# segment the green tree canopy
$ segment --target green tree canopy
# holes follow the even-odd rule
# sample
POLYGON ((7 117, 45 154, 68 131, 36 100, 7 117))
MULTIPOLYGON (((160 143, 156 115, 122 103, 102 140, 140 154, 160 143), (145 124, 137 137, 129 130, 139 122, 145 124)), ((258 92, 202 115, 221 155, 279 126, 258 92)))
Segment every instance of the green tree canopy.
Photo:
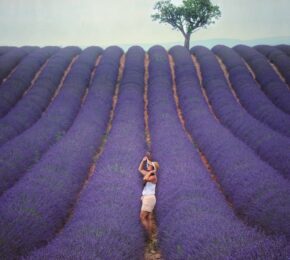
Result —
POLYGON ((208 25, 215 23, 215 19, 219 18, 221 15, 221 13, 218 6, 212 4, 210 0, 182 0, 183 4, 180 6, 176 6, 170 2, 172 0, 163 0, 157 2, 154 7, 154 10, 157 10, 157 13, 151 15, 153 21, 159 21, 159 23, 166 23, 170 24, 173 28, 173 30, 180 30, 185 38, 184 46, 189 49, 190 38, 191 34, 201 28, 207 28, 208 25))

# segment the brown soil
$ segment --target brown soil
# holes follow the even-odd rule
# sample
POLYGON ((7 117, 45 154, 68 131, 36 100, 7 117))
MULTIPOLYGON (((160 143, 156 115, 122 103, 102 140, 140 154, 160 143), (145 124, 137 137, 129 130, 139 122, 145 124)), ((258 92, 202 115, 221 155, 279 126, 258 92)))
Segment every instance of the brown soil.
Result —
POLYGON ((245 66, 246 66, 248 70, 251 74, 253 78, 256 82, 257 86, 261 89, 261 87, 259 83, 256 79, 256 76, 253 70, 252 69, 243 57, 241 57, 242 61, 243 61, 245 66))
POLYGON ((23 96, 33 87, 36 81, 37 80, 44 69, 49 61, 49 58, 48 58, 45 63, 41 66, 35 75, 30 84, 30 85, 23 94, 23 96))
POLYGON ((2 81, 1 83, 0 81, 0 86, 2 84, 11 77, 16 70, 18 66, 18 63, 9 73, 2 81))
POLYGON ((227 84, 236 101, 242 106, 238 97, 232 85, 230 80, 229 79, 229 74, 227 69, 221 58, 219 56, 215 55, 223 72, 228 84, 227 84))
POLYGON ((268 60, 270 65, 271 65, 274 70, 279 77, 284 84, 285 82, 286 88, 287 86, 290 91, 290 86, 286 81, 282 74, 280 72, 276 65, 268 60))
POLYGON ((205 90, 203 86, 202 80, 202 76, 199 63, 198 62, 196 57, 192 54, 191 53, 192 60, 194 65, 197 72, 197 74, 200 84, 202 93, 204 97, 206 102, 208 105, 210 111, 214 117, 218 122, 220 122, 216 115, 215 114, 213 109, 210 103, 205 90))
POLYGON ((273 69, 279 77, 280 78, 282 82, 286 83, 285 79, 282 75, 279 70, 274 63, 273 63, 268 60, 269 64, 271 65, 273 69))
POLYGON ((90 78, 90 80, 88 86, 87 86, 84 94, 82 98, 81 103, 83 105, 88 93, 89 88, 91 85, 93 81, 93 79, 95 75, 96 70, 100 61, 102 57, 102 54, 100 54, 97 58, 95 63, 94 68, 91 73, 90 78))
POLYGON ((144 97, 143 95, 145 105, 144 110, 145 129, 145 132, 146 142, 149 152, 151 149, 151 141, 149 128, 148 113, 148 82, 149 74, 148 70, 149 62, 149 56, 147 52, 145 55, 144 64, 145 68, 144 81, 144 97))
POLYGON ((51 104, 58 94, 60 90, 63 86, 63 84, 65 80, 70 72, 73 65, 76 61, 78 59, 79 55, 75 55, 77 56, 74 56, 64 72, 60 82, 59 83, 52 97, 51 98, 49 105, 48 105, 44 112, 47 110, 50 104, 51 104))

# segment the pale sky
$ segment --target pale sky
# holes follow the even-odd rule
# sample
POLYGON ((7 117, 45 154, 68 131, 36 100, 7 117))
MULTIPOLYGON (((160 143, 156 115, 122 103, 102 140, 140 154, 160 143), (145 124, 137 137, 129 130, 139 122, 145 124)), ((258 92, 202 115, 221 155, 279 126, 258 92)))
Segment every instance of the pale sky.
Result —
MULTIPOLYGON (((183 44, 183 35, 178 31, 173 30, 169 24, 161 24, 151 19, 150 14, 154 13, 153 8, 156 1, 152 0, 48 0, 0 0, 0 45, 36 45, 40 46, 53 45, 75 45, 82 46, 95 45, 104 46, 128 44, 132 45, 145 44, 160 44, 168 42, 179 42, 183 44)), ((290 0, 212 0, 213 3, 219 5, 222 15, 217 21, 206 29, 200 29, 191 36, 191 40, 195 39, 202 40, 221 38, 238 39, 244 40, 271 37, 290 36, 290 17, 289 13, 290 7, 290 0)), ((173 0, 173 3, 178 4, 183 1, 173 0)))

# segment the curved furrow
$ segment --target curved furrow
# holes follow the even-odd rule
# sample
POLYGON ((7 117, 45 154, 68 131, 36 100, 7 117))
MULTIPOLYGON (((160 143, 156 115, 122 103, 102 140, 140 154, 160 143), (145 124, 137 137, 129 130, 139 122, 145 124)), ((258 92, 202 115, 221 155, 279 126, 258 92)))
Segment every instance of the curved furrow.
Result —
MULTIPOLYGON (((164 48, 158 45, 149 48, 149 70, 148 97, 149 123, 152 145, 152 152, 160 165, 158 179, 156 213, 158 225, 158 235, 162 252, 166 259, 229 259, 233 257, 240 258, 244 255, 262 257, 268 255, 271 247, 273 255, 280 256, 286 253, 285 249, 286 241, 281 238, 274 239, 266 237, 262 232, 246 226, 236 217, 231 209, 227 204, 224 197, 211 179, 198 155, 197 151, 188 139, 177 116, 175 103, 173 98, 172 87, 173 83, 169 63, 168 54, 164 48), (279 250, 284 251, 281 255, 279 250)), ((182 53, 185 49, 173 46, 169 51, 177 62, 175 69, 179 84, 186 83, 187 79, 179 74, 179 70, 188 71, 193 68, 183 63, 182 53)))
POLYGON ((148 67, 149 61, 148 50, 145 54, 144 64, 145 68, 144 81, 144 92, 143 96, 144 102, 144 115, 145 127, 145 131, 146 147, 147 147, 146 151, 151 151, 151 140, 149 128, 149 124, 148 105, 148 82, 149 74, 148 67))
POLYGON ((24 255, 35 249, 44 245, 53 238, 55 234, 63 225, 70 207, 74 202, 77 194, 82 185, 95 152, 99 146, 106 128, 112 102, 118 71, 118 65, 122 51, 119 47, 110 47, 103 51, 101 60, 96 70, 93 82, 86 100, 72 126, 62 140, 52 147, 30 171, 14 186, 10 189, 6 191, 0 199, 0 240, 2 243, 0 246, 0 257, 14 258, 20 255, 24 255))
MULTIPOLYGON (((20 62, 21 64, 21 60, 13 69, 12 67, 12 71, 11 69, 9 73, 5 78, 4 77, 0 85, 1 86, 3 85, 5 81, 9 79, 11 76, 11 74, 12 76, 18 67, 19 65, 20 62)), ((24 60, 29 54, 25 56, 22 60, 24 60)), ((34 51, 36 52, 41 49, 37 49, 37 50, 34 51)), ((34 53, 33 51, 32 54, 34 53)))
POLYGON ((29 88, 36 77, 39 71, 46 65, 48 60, 54 53, 60 49, 59 47, 43 47, 29 54, 22 60, 8 79, 4 82, 2 84, 0 88, 0 117, 3 117, 16 103, 29 88))
POLYGON ((212 50, 215 54, 219 56, 226 68, 229 75, 229 80, 243 107, 253 116, 257 119, 271 127, 272 129, 277 131, 289 137, 290 137, 290 119, 289 115, 281 110, 277 107, 271 102, 263 91, 259 88, 258 84, 252 76, 252 75, 248 70, 245 64, 237 52, 230 48, 223 45, 217 45, 212 48, 212 50))
MULTIPOLYGON (((81 53, 80 51, 80 53, 75 55, 71 60, 68 65, 65 69, 62 75, 57 87, 53 93, 50 97, 50 99, 47 105, 44 109, 42 113, 44 113, 49 109, 51 104, 53 103, 54 99, 58 96, 60 91, 62 90, 63 86, 64 83, 67 78, 71 73, 71 70, 75 63, 78 59, 81 53)), ((29 89, 28 92, 29 94, 29 89)))
POLYGON ((61 50, 51 57, 46 66, 34 84, 34 85, 27 93, 4 117, 0 119, 0 145, 2 145, 28 128, 38 120, 51 101, 54 94, 61 85, 62 79, 64 78, 65 72, 72 62, 74 56, 80 53, 80 48, 76 47, 66 47, 61 50))
POLYGON ((290 84, 290 57, 281 50, 272 46, 266 45, 256 45, 258 46, 254 46, 254 48, 267 57, 269 61, 275 65, 278 69, 278 73, 281 73, 283 78, 286 82, 289 88, 290 84))
POLYGON ((68 75, 60 92, 48 109, 34 125, 1 147, 0 148, 0 195, 9 188, 34 164, 39 160, 44 152, 54 143, 60 140, 72 124, 79 110, 84 93, 89 83, 91 72, 93 69, 97 55, 101 54, 101 49, 97 47, 91 47, 93 48, 88 48, 82 52, 68 75))
POLYGON ((3 79, 7 77, 12 70, 16 67, 21 60, 30 53, 39 49, 39 47, 25 46, 24 47, 16 48, 9 51, 0 57, 0 84, 2 83, 3 79))
POLYGON ((236 101, 229 88, 223 72, 214 54, 210 50, 205 47, 199 46, 191 48, 191 53, 195 55, 201 68, 203 84, 210 102, 221 123, 227 127, 239 138, 252 148, 262 159, 280 172, 285 177, 290 179, 290 139, 270 128, 253 117, 236 101))
POLYGON ((281 50, 289 56, 290 56, 290 45, 284 44, 279 44, 281 45, 276 45, 275 47, 281 50))
POLYGON ((245 45, 236 45, 233 49, 238 52, 241 57, 248 63, 255 74, 256 79, 259 83, 262 89, 274 104, 285 112, 290 114, 290 92, 286 83, 282 81, 279 76, 275 72, 265 56, 253 48, 245 45))
MULTIPOLYGON (((25 89, 21 97, 22 98, 29 92, 34 85, 36 81, 37 81, 39 77, 42 73, 44 69, 50 60, 49 57, 39 68, 34 75, 31 81, 29 86, 25 89)), ((77 55, 73 58, 74 60, 76 56, 79 56, 77 55)), ((61 48, 57 49, 60 50, 60 49, 61 48)), ((56 52, 52 53, 55 54, 55 53, 56 52)), ((52 56, 51 54, 50 56, 52 56)))
POLYGON ((190 54, 185 48, 178 46, 171 49, 170 54, 174 56, 177 90, 180 104, 187 128, 194 141, 203 152, 215 173, 217 174, 217 180, 220 184, 226 196, 232 203, 238 215, 251 225, 257 225, 261 227, 268 233, 286 234, 290 239, 290 224, 289 220, 290 208, 289 202, 290 192, 290 187, 289 182, 279 175, 277 171, 272 168, 258 157, 255 152, 244 143, 233 135, 230 131, 215 120, 210 111, 205 100, 202 95, 201 88, 190 54))
POLYGON ((143 99, 144 77, 144 50, 138 46, 133 46, 127 51, 124 74, 120 86, 120 91, 114 115, 112 127, 103 151, 97 162, 95 171, 81 195, 73 215, 62 231, 50 244, 31 253, 27 259, 109 259, 141 259, 144 253, 144 236, 139 218, 140 206, 140 198, 142 190, 142 183, 140 174, 137 170, 140 159, 145 152, 144 120, 143 116, 144 106, 143 99))
MULTIPOLYGON (((272 61, 269 62, 269 63, 274 71, 279 77, 281 81, 285 83, 286 82, 285 79, 275 64, 274 65, 272 61)), ((283 51, 282 53, 284 54, 283 51)), ((255 49, 255 46, 254 47, 255 49)), ((248 66, 249 68, 249 65, 248 66)))

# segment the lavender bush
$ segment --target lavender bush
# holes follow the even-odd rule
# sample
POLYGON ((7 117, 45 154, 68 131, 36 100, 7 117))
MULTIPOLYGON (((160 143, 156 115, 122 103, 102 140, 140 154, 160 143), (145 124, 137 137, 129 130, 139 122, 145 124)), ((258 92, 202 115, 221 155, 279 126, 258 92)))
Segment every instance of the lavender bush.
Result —
POLYGON ((259 52, 253 48, 249 47, 245 45, 236 45, 233 49, 239 53, 246 61, 252 69, 256 75, 256 79, 259 83, 262 89, 273 103, 278 107, 284 111, 290 114, 290 93, 287 85, 283 82, 281 80, 277 74, 273 69, 267 60, 267 58, 259 52))
POLYGON ((191 49, 191 53, 195 55, 200 65, 202 77, 205 81, 203 84, 212 107, 222 124, 229 128, 233 133, 235 135, 251 147, 259 156, 273 167, 281 172, 285 177, 290 179, 290 139, 270 128, 253 117, 244 110, 235 99, 230 90, 223 72, 214 54, 208 49, 202 46, 196 46, 191 49))
MULTIPOLYGON (((90 47, 80 53, 58 94, 37 122, 0 148, 0 157, 7 172, 0 182, 0 186, 8 180, 15 185, 6 190, 0 198, 0 259, 140 259, 144 257, 145 234, 139 218, 141 203, 142 179, 137 167, 146 150, 144 130, 144 50, 138 46, 130 47, 126 54, 126 60, 111 129, 103 151, 96 162, 94 172, 86 185, 89 169, 106 133, 114 93, 123 50, 117 46, 111 46, 104 51, 100 48, 90 47), (94 61, 102 52, 102 57, 93 75, 94 61), (19 173, 15 180, 10 179, 15 168, 19 173), (88 86, 88 95, 83 94, 88 86)), ((152 143, 153 158, 159 162, 156 211, 161 249, 165 259, 273 259, 290 259, 290 225, 289 221, 290 209, 289 204, 290 190, 289 181, 283 178, 244 143, 214 118, 202 94, 198 78, 189 51, 181 46, 173 46, 169 52, 174 59, 177 90, 187 129, 194 140, 194 145, 189 141, 181 126, 172 94, 172 80, 167 51, 158 45, 149 49, 149 127, 152 143), (203 165, 195 148, 200 148, 207 158, 220 185, 219 189, 203 165)), ((225 82, 208 52, 200 49, 200 60, 207 69, 202 82, 218 95, 226 107, 231 107, 222 96, 225 82), (217 90, 212 86, 221 86, 217 90)), ((237 76, 239 64, 233 76, 245 83, 250 77, 237 76)), ((233 59, 229 66, 235 66, 237 60, 233 59)))
POLYGON ((50 102, 61 81, 65 71, 73 58, 76 55, 80 52, 80 48, 76 47, 65 47, 54 55, 51 58, 38 78, 33 86, 23 98, 0 120, 0 145, 2 145, 10 139, 14 137, 26 129, 30 127, 33 123, 37 121, 50 102))
POLYGON ((0 55, 3 55, 8 52, 16 49, 18 47, 10 46, 0 46, 0 55))
MULTIPOLYGON (((115 110, 112 127, 103 151, 96 164, 96 169, 91 177, 87 187, 82 192, 78 203, 75 207, 73 216, 65 226, 62 232, 52 241, 47 246, 33 252, 26 259, 141 259, 144 253, 144 235, 139 218, 141 203, 140 198, 142 190, 142 179, 137 169, 140 161, 146 151, 143 116, 144 106, 143 97, 144 75, 144 50, 138 46, 133 46, 128 49, 126 56, 125 68, 120 87, 120 92, 115 110)), ((113 69, 108 66, 102 74, 113 69)))
POLYGON ((274 46, 281 50, 289 56, 290 56, 290 45, 285 44, 282 44, 274 46))
MULTIPOLYGON (((178 117, 172 93, 172 81, 167 52, 163 47, 157 45, 149 48, 149 69, 148 102, 150 132, 153 154, 160 164, 158 174, 156 214, 158 225, 158 235, 162 252, 164 259, 239 259, 246 255, 249 259, 273 256, 286 258, 286 240, 282 238, 273 238, 267 237, 256 229, 248 227, 239 220, 227 204, 223 195, 211 179, 209 174, 201 161, 197 151, 190 142, 182 128, 178 117)), ((188 71, 193 68, 182 61, 188 61, 180 57, 176 66, 176 70, 188 71)), ((184 48, 174 47, 169 50, 175 57, 188 50, 184 48)), ((180 84, 187 82, 186 76, 181 78, 178 74, 180 84)), ((207 127, 202 131, 208 131, 207 127)))
POLYGON ((2 217, 0 221, 0 240, 4 241, 0 247, 0 256, 11 257, 27 253, 33 249, 39 247, 47 243, 63 225, 69 210, 73 204, 85 178, 93 157, 98 147, 101 143, 102 137, 105 132, 106 126, 109 116, 118 70, 118 63, 122 50, 118 47, 110 47, 104 51, 101 61, 96 70, 96 72, 86 100, 72 126, 62 140, 52 147, 30 171, 26 173, 18 183, 10 189, 6 191, 0 199, 0 213, 2 217))
POLYGON ((229 74, 229 79, 241 103, 246 110, 253 116, 257 119, 271 127, 272 129, 277 131, 289 137, 290 137, 290 118, 288 114, 281 110, 272 103, 261 89, 247 68, 242 59, 237 53, 237 52, 230 48, 223 45, 217 45, 212 48, 213 52, 221 58, 226 67, 229 74))
POLYGON ((228 129, 223 126, 213 117, 203 96, 195 68, 191 59, 190 53, 180 46, 170 49, 170 52, 174 58, 176 66, 176 76, 177 90, 181 107, 185 120, 187 128, 198 146, 205 155, 217 177, 218 182, 220 183, 225 195, 232 203, 236 212, 246 222, 251 225, 257 225, 264 229, 268 234, 284 234, 290 237, 290 228, 289 221, 290 207, 289 203, 290 189, 289 181, 286 180, 275 170, 257 156, 258 155, 242 141, 235 137, 228 129))
POLYGON ((273 46, 265 45, 258 45, 253 47, 267 57, 270 62, 274 63, 275 67, 276 65, 278 69, 284 78, 287 84, 290 85, 290 61, 289 56, 281 50, 278 49, 273 46))
POLYGON ((70 72, 64 82, 64 84, 59 93, 47 110, 37 122, 31 127, 1 147, 0 148, 0 194, 10 187, 35 163, 40 159, 42 154, 54 143, 60 140, 72 123, 76 116, 81 104, 81 100, 86 88, 89 84, 90 76, 95 64, 96 56, 100 54, 103 49, 96 47, 90 47, 83 51, 73 65, 70 72))
POLYGON ((14 68, 25 56, 34 51, 40 48, 39 47, 25 46, 23 46, 23 47, 17 48, 7 52, 0 57, 0 69, 1 67, 0 74, 0 83, 2 82, 5 77, 9 75, 9 74, 14 68))
POLYGON ((61 48, 57 47, 43 47, 29 54, 25 57, 22 60, 18 65, 16 69, 8 79, 1 85, 0 90, 0 117, 4 116, 22 96, 25 91, 30 85, 35 75, 48 58, 52 55, 61 48))

